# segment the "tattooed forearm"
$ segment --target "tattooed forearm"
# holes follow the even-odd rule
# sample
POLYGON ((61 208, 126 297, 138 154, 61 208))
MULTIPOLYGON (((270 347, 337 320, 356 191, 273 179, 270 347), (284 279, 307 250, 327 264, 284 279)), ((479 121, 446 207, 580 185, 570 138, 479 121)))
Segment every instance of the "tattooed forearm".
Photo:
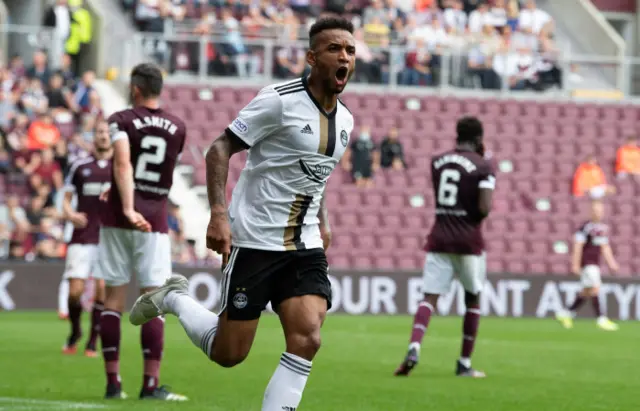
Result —
POLYGON ((320 226, 326 228, 326 229, 330 229, 328 210, 326 206, 326 202, 324 193, 323 193, 318 214, 318 217, 320 221, 320 226))
POLYGON ((206 178, 208 199, 212 213, 217 212, 221 212, 226 213, 227 206, 226 203, 226 183, 228 175, 229 165, 229 161, 232 155, 244 149, 225 133, 212 143, 205 157, 206 167, 206 178))

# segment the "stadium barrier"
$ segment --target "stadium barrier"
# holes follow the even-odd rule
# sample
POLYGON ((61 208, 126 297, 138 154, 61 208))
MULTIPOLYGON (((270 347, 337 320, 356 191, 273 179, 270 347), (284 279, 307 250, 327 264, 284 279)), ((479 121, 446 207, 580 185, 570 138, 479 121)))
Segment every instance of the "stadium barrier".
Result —
MULTIPOLYGON (((349 271, 331 270, 330 275, 333 291, 333 303, 332 312, 354 315, 378 314, 383 315, 414 314, 421 299, 421 274, 417 272, 349 271)), ((550 317, 564 304, 573 300, 580 287, 575 277, 550 276, 528 276, 508 274, 489 275, 482 297, 481 307, 484 315, 507 317, 550 317)), ((54 310, 57 306, 57 292, 64 266, 60 263, 0 263, 0 310, 54 310)), ((640 285, 634 278, 620 278, 608 277, 602 287, 601 300, 605 305, 611 319, 640 320, 640 285)), ((198 267, 174 266, 174 272, 184 275, 190 279, 190 293, 206 308, 215 310, 219 303, 221 275, 220 270, 198 267)), ((464 293, 457 282, 449 294, 440 298, 438 308, 441 315, 461 315, 464 311, 464 293)), ((137 295, 134 281, 129 297, 129 306, 133 303, 137 295)), ((579 315, 587 317, 591 315, 590 308, 584 308, 579 315)))

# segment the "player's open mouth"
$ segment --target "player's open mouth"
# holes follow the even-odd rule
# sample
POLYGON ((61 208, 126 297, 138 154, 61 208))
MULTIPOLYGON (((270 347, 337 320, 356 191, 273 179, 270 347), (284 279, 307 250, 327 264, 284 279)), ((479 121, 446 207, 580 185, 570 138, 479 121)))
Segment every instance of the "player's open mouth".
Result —
POLYGON ((348 73, 348 68, 346 67, 341 67, 337 69, 336 74, 336 81, 338 85, 342 85, 346 84, 346 81, 348 73))

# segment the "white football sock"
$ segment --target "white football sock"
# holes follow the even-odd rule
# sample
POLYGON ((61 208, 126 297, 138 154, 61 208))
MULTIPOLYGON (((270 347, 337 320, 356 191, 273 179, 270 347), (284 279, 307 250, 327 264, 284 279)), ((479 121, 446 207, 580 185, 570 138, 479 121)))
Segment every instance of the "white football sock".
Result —
POLYGON ((263 401, 262 411, 295 411, 299 406, 308 377, 311 370, 312 362, 290 353, 283 353, 280 362, 269 383, 266 389, 263 401))
POLYGON ((67 279, 63 279, 59 285, 58 294, 58 312, 65 315, 68 315, 68 306, 69 286, 69 282, 67 279))
POLYGON ((214 313, 206 309, 187 294, 171 291, 165 296, 162 307, 163 311, 175 314, 194 345, 198 347, 210 358, 211 349, 219 320, 218 316, 214 313))
POLYGON ((470 368, 471 366, 471 359, 467 357, 459 357, 461 358, 459 360, 461 364, 467 368, 470 368))

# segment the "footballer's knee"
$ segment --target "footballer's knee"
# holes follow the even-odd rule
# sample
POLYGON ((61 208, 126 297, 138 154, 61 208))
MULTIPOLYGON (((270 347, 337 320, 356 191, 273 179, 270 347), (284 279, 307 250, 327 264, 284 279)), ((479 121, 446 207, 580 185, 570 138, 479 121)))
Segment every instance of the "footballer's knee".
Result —
POLYGON ((321 346, 321 340, 320 329, 318 326, 317 330, 305 333, 292 333, 286 336, 286 352, 293 354, 310 361, 315 357, 321 346))
POLYGON ((583 291, 583 295, 586 297, 593 297, 598 295, 599 291, 599 287, 596 286, 596 287, 585 288, 583 291))
POLYGON ((424 294, 424 298, 423 296, 424 301, 428 303, 433 307, 437 307, 437 303, 439 298, 439 295, 437 294, 424 294))
POLYGON ((95 293, 94 300, 97 301, 104 302, 106 296, 105 295, 105 285, 104 280, 97 280, 99 279, 95 280, 95 293))
POLYGON ((215 350, 215 344, 213 350, 212 348, 210 359, 217 364, 225 368, 231 368, 243 362, 247 357, 249 353, 239 350, 230 350, 222 352, 221 350, 215 350))
POLYGON ((254 340, 258 324, 258 319, 242 321, 243 320, 230 320, 226 310, 219 316, 219 321, 217 331, 213 341, 209 356, 210 360, 223 367, 230 368, 242 363, 248 356, 254 340))
POLYGON ((471 293, 472 292, 465 291, 465 304, 467 308, 475 308, 479 307, 480 303, 480 294, 479 292, 475 294, 471 293))
POLYGON ((106 286, 105 289, 104 310, 110 311, 123 312, 125 308, 126 295, 127 285, 122 285, 120 286, 106 286))
POLYGON ((74 301, 79 301, 81 298, 84 291, 84 280, 76 278, 71 278, 67 281, 69 281, 69 292, 68 296, 69 300, 74 301))
POLYGON ((243 344, 242 342, 235 344, 225 344, 216 338, 213 342, 213 345, 210 352, 210 360, 225 368, 231 368, 243 362, 247 357, 249 353, 251 345, 243 344))

